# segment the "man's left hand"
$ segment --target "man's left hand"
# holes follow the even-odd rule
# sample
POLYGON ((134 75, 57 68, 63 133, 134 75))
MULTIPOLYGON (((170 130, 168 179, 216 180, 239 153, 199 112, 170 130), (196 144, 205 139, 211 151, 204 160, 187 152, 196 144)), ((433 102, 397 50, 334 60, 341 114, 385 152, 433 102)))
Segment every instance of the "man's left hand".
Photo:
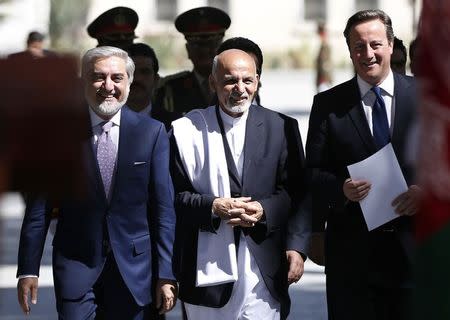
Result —
POLYGON ((287 250, 286 253, 287 260, 289 265, 288 276, 288 284, 290 285, 299 281, 302 276, 304 272, 304 261, 300 253, 295 250, 287 250))
POLYGON ((169 311, 174 308, 177 299, 178 289, 177 282, 173 280, 162 279, 158 279, 156 287, 156 308, 159 309, 159 314, 163 314, 169 311))
POLYGON ((262 205, 257 201, 252 201, 245 204, 242 208, 228 210, 232 217, 227 223, 233 226, 249 227, 253 227, 262 217, 264 212, 262 205))
POLYGON ((417 213, 420 204, 420 200, 422 195, 422 190, 416 185, 411 185, 406 192, 402 193, 393 200, 392 205, 394 207, 397 214, 402 215, 411 216, 417 213))

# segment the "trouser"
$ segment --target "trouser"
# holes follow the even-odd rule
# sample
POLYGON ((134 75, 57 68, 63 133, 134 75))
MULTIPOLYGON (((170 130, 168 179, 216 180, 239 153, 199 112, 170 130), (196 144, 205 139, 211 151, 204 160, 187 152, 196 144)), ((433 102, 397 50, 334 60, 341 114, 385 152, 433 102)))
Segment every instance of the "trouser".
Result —
POLYGON ((117 264, 111 251, 107 258, 103 269, 99 278, 91 289, 78 299, 69 299, 57 298, 57 307, 59 319, 70 320, 90 320, 94 319, 121 320, 125 319, 130 320, 138 320, 151 319, 149 315, 150 311, 149 305, 145 306, 139 306, 126 285, 118 269, 117 264))
POLYGON ((409 320, 413 318, 411 301, 412 297, 412 289, 408 288, 394 288, 380 287, 372 285, 361 285, 359 286, 355 283, 351 284, 350 281, 346 283, 342 279, 336 280, 327 276, 327 294, 328 316, 328 320, 409 320))

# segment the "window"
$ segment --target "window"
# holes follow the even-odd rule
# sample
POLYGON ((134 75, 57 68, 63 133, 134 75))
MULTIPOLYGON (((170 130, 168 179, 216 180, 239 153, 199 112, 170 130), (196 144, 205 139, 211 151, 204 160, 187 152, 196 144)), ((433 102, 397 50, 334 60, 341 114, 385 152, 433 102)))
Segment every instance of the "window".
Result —
POLYGON ((325 21, 326 19, 326 0, 304 0, 304 20, 325 21))
POLYGON ((368 9, 377 9, 378 7, 378 0, 355 0, 355 12, 368 9))
POLYGON ((213 7, 218 8, 222 10, 227 13, 229 12, 229 0, 208 0, 207 3, 207 5, 213 7))
POLYGON ((174 21, 177 15, 177 0, 156 0, 156 4, 157 20, 165 20, 174 21))

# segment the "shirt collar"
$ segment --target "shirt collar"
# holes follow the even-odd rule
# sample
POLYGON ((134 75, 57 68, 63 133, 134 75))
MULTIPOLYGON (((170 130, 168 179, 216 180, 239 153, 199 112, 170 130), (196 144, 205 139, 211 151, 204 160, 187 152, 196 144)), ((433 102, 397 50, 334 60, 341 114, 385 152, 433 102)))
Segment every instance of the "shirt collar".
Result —
MULTIPOLYGON (((378 85, 383 91, 392 97, 394 94, 394 79, 393 74, 391 70, 389 70, 388 76, 378 85)), ((362 97, 364 97, 370 90, 373 86, 364 80, 358 75, 357 76, 357 81, 361 96, 362 97)))
MULTIPOLYGON (((105 120, 101 118, 89 107, 89 111, 92 129, 93 128, 97 126, 101 123, 105 121, 105 120)), ((119 126, 120 126, 121 114, 121 109, 119 109, 119 111, 109 120, 112 121, 114 125, 119 126)))
POLYGON ((224 124, 225 124, 231 127, 236 126, 242 123, 245 123, 248 117, 249 109, 248 109, 239 117, 235 118, 231 116, 224 112, 220 106, 219 107, 220 115, 224 124))

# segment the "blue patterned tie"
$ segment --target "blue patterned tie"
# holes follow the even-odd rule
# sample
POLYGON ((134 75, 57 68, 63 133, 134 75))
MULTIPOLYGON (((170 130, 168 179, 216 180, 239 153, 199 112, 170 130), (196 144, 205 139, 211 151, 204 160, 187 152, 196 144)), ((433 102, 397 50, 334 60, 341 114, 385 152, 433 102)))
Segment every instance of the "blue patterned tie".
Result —
POLYGON ((375 93, 376 97, 372 110, 373 137, 379 150, 380 149, 390 142, 390 134, 387 116, 385 104, 383 99, 381 95, 380 87, 375 86, 370 89, 375 93))
POLYGON ((109 198, 109 194, 115 165, 116 155, 116 147, 112 141, 110 134, 110 130, 113 124, 111 121, 102 124, 102 133, 98 139, 97 150, 97 159, 105 191, 106 197, 109 198))

